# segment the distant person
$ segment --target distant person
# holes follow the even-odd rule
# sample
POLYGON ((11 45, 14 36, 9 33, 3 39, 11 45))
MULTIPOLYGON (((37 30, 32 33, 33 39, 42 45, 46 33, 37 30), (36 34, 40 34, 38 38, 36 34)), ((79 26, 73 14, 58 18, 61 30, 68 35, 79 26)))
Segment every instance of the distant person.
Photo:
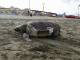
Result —
POLYGON ((32 13, 30 13, 31 18, 32 17, 32 13))
POLYGON ((30 16, 30 11, 28 11, 28 16, 30 16))

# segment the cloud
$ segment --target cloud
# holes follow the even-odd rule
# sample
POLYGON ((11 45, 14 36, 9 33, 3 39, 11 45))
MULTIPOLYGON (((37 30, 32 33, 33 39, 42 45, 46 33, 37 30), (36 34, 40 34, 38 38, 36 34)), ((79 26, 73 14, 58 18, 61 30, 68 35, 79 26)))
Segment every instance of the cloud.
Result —
POLYGON ((68 3, 71 3, 80 2, 80 0, 61 0, 62 2, 70 4, 68 3))
MULTIPOLYGON (((43 4, 42 6, 43 2, 45 3, 45 7, 44 10, 47 11, 59 13, 61 13, 65 12, 71 14, 69 13, 74 14, 75 14, 77 10, 78 5, 80 4, 80 0, 30 0, 31 2, 31 6, 30 4, 31 8, 31 9, 38 10, 43 10, 43 4)), ((23 9, 25 8, 29 8, 29 0, 0 0, 0 6, 7 7, 13 6, 16 7, 23 9)))

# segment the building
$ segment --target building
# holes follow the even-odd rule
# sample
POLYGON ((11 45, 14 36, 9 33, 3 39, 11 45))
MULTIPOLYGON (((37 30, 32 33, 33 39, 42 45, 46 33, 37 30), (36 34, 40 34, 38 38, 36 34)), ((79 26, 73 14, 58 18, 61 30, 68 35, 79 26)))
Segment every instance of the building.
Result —
POLYGON ((35 10, 31 10, 33 15, 36 16, 43 16, 43 11, 35 10))
POLYGON ((8 8, 0 7, 0 14, 6 14, 11 15, 9 14, 14 15, 18 15, 20 12, 20 10, 21 9, 12 7, 8 8))
POLYGON ((0 7, 0 14, 10 14, 10 9, 8 8, 0 7))
POLYGON ((45 12, 45 14, 46 16, 55 17, 57 16, 57 13, 47 12, 45 12))
POLYGON ((13 15, 18 15, 31 16, 29 15, 38 16, 48 16, 53 17, 58 15, 55 13, 42 11, 36 10, 30 10, 26 8, 27 9, 22 9, 22 10, 18 8, 12 7, 8 8, 0 7, 0 14, 4 14, 13 15))
POLYGON ((29 16, 30 14, 30 10, 26 8, 27 9, 23 9, 21 13, 22 15, 29 16))

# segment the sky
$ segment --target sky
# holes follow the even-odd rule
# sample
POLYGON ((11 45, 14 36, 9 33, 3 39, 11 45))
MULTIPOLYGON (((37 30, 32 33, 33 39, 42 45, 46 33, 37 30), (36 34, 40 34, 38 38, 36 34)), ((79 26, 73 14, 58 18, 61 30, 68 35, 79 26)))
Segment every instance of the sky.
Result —
POLYGON ((11 7, 11 6, 23 9, 25 8, 29 8, 29 1, 30 1, 30 8, 34 10, 43 10, 43 2, 44 4, 44 11, 51 12, 55 13, 62 14, 65 12, 67 14, 73 15, 71 14, 77 15, 78 13, 78 5, 80 4, 80 0, 5 0, 0 0, 0 6, 5 7, 11 7))

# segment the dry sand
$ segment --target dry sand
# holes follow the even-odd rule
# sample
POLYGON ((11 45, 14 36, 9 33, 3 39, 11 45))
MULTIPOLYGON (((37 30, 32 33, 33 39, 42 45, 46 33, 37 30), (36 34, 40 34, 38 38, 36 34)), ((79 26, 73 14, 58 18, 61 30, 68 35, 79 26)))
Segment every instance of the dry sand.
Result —
POLYGON ((11 20, 10 19, 4 20, 5 19, 0 20, 0 60, 80 60, 80 20, 72 19, 56 18, 52 18, 54 19, 50 18, 53 19, 48 21, 50 21, 58 23, 61 27, 61 36, 58 38, 54 40, 50 39, 45 38, 47 39, 42 38, 40 39, 36 38, 32 38, 32 40, 33 41, 29 42, 25 40, 19 35, 18 36, 14 30, 13 30, 16 25, 22 24, 28 22, 26 21, 30 21, 26 19, 24 20, 18 20, 20 19, 16 20, 18 19, 14 20, 15 19, 11 20), (54 43, 51 43, 52 41, 54 43), (48 43, 49 41, 50 43, 48 43))

